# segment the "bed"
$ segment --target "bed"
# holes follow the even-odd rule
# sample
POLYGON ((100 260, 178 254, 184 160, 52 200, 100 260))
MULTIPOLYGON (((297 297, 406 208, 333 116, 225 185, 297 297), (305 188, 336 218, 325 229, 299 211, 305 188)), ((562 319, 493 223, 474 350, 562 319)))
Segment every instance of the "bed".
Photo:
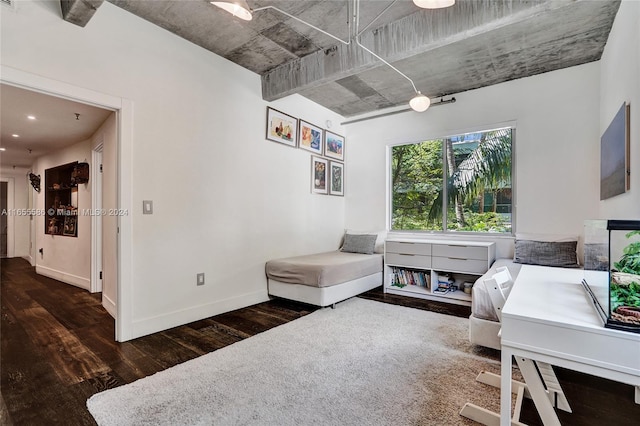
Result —
MULTIPOLYGON (((497 259, 488 271, 476 281, 473 287, 472 296, 471 316, 469 318, 469 340, 475 344, 500 350, 500 338, 498 334, 501 327, 488 292, 484 284, 485 280, 492 277, 499 267, 507 267, 514 282, 519 274, 522 264, 527 264, 567 268, 579 268, 577 249, 578 237, 574 236, 545 234, 528 234, 518 233, 514 245, 514 258, 497 259)), ((509 287, 505 296, 511 291, 509 287)))
POLYGON ((327 252, 267 261, 265 267, 269 295, 311 304, 318 306, 332 306, 336 303, 382 285, 382 254, 375 253, 371 254, 349 253, 338 251, 327 252))
POLYGON ((297 301, 323 307, 332 306, 336 303, 382 285, 383 255, 379 253, 368 254, 348 252, 338 250, 329 252, 271 260, 266 263, 265 270, 267 277, 269 295, 297 301))
POLYGON ((498 320, 494 307, 488 292, 484 284, 484 280, 490 278, 497 272, 497 268, 502 267, 507 267, 514 282, 519 272, 522 265, 514 262, 513 259, 497 259, 489 270, 474 283, 471 310, 472 312, 469 318, 469 339, 471 343, 500 350, 500 339, 498 334, 500 330, 501 325, 498 320))

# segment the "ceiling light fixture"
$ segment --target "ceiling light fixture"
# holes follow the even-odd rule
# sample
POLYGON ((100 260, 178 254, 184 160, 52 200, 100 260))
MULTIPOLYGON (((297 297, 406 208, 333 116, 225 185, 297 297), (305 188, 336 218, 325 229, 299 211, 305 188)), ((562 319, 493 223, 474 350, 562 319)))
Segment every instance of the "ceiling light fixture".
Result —
POLYGON ((33 115, 29 115, 26 117, 30 120, 36 120, 36 117, 33 115))
POLYGON ((17 134, 15 134, 10 135, 14 138, 18 138, 21 136, 17 134))
POLYGON ((0 147, 0 151, 4 151, 2 152, 6 151, 6 148, 2 147, 0 147))
POLYGON ((211 1, 210 3, 232 14, 232 15, 244 20, 249 21, 252 19, 252 13, 250 8, 245 0, 227 0, 225 1, 211 1))
POLYGON ((414 4, 420 8, 435 9, 449 7, 455 5, 455 0, 413 0, 414 4))
POLYGON ((419 91, 417 91, 417 94, 410 100, 409 104, 412 109, 418 112, 423 112, 427 110, 431 104, 430 98, 424 95, 419 91))
MULTIPOLYGON (((355 23, 355 35, 354 40, 357 45, 391 68, 410 82, 415 92, 415 96, 410 100, 409 104, 412 109, 418 112, 422 112, 427 110, 431 103, 430 99, 417 90, 413 80, 399 70, 384 59, 360 43, 359 38, 369 27, 398 0, 395 0, 390 4, 371 21, 362 31, 358 32, 360 13, 360 0, 353 0, 354 6, 354 11, 353 20, 355 23)), ((210 3, 246 21, 251 21, 253 13, 264 10, 271 9, 283 14, 336 40, 345 45, 350 45, 351 39, 347 41, 341 39, 320 28, 290 14, 274 6, 268 6, 257 8, 252 11, 245 0, 226 0, 224 1, 211 1, 210 3)), ((456 0, 413 0, 418 7, 430 9, 448 7, 454 5, 456 0)), ((350 38, 352 34, 351 18, 348 22, 350 38)))

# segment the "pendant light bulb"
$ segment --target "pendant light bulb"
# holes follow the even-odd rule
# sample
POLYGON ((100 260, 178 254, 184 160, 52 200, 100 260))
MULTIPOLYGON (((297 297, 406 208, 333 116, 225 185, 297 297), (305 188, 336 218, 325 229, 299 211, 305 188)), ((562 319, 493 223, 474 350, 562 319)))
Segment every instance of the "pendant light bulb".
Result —
POLYGON ((432 9, 436 9, 448 7, 455 5, 455 0, 413 0, 415 5, 421 8, 432 9))
POLYGON ((224 10, 241 19, 248 21, 252 20, 252 15, 251 10, 246 1, 247 0, 229 0, 225 1, 210 1, 211 4, 220 8, 224 10))
POLYGON ((417 112, 422 112, 426 111, 429 107, 431 103, 430 98, 422 94, 418 91, 416 95, 410 100, 409 104, 412 109, 417 112))

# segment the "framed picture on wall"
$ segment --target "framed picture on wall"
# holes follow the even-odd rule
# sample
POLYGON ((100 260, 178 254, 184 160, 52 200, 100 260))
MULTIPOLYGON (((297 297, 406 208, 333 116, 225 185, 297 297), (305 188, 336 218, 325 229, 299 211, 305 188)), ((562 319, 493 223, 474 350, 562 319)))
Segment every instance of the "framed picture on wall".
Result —
POLYGON ((297 147, 298 125, 298 119, 267 106, 267 118, 266 139, 294 147, 297 147))
POLYGON ((301 119, 299 121, 299 140, 298 144, 299 148, 307 150, 322 156, 323 148, 323 129, 316 126, 301 119))
POLYGON ((328 160, 320 157, 312 156, 311 179, 311 192, 318 194, 327 194, 328 192, 327 182, 328 164, 328 160))
POLYGON ((324 144, 324 155, 328 157, 342 161, 344 161, 345 138, 344 137, 328 131, 325 131, 324 144))
POLYGON ((329 167, 329 195, 344 196, 344 164, 342 163, 331 161, 329 167))
POLYGON ((630 111, 628 103, 624 102, 601 137, 601 160, 600 199, 603 200, 626 192, 629 188, 630 165, 629 150, 630 139, 629 114, 630 111))
POLYGON ((77 236, 77 216, 75 215, 69 215, 65 217, 64 222, 63 230, 62 234, 66 236, 77 236))

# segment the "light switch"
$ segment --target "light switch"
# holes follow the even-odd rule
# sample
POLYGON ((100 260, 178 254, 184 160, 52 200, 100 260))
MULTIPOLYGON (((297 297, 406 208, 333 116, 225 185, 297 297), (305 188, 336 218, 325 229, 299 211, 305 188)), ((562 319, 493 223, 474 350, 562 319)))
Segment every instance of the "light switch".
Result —
POLYGON ((151 200, 143 200, 143 214, 153 214, 153 201, 151 200))

